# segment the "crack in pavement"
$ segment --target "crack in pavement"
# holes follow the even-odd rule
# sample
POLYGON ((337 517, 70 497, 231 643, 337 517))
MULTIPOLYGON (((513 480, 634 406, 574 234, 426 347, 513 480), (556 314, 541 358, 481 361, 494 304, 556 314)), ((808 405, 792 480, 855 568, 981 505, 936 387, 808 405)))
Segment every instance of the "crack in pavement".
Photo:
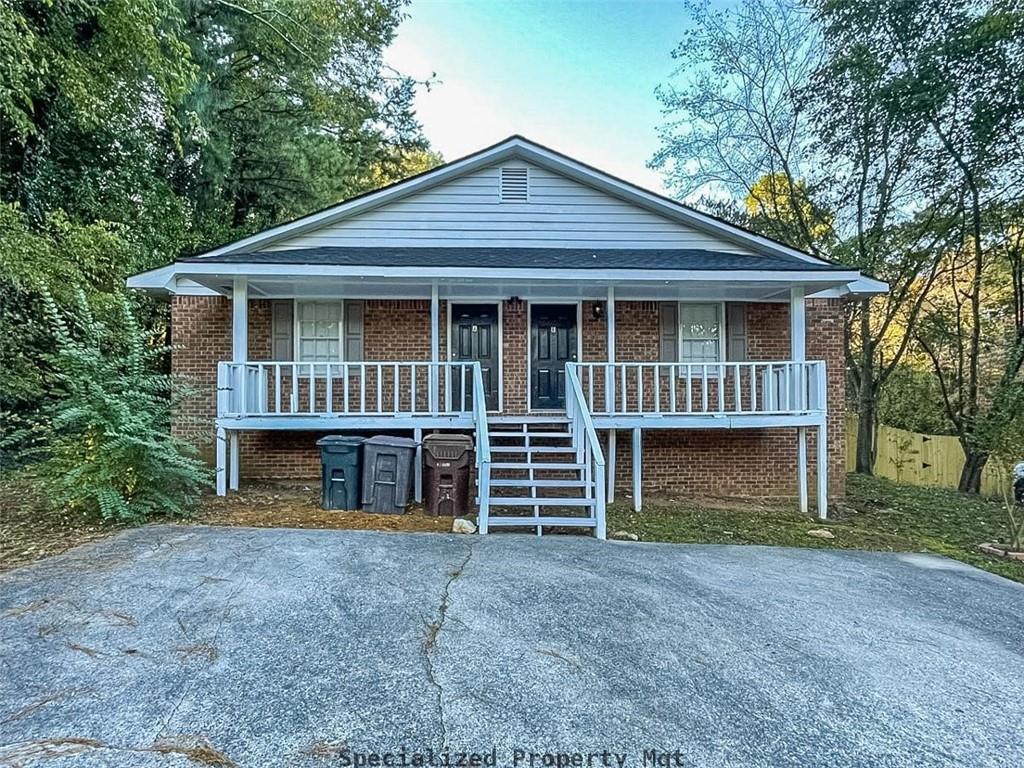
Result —
POLYGON ((438 638, 445 625, 450 604, 450 591, 453 583, 461 576, 471 560, 474 551, 472 542, 467 542, 467 552, 465 557, 461 562, 450 574, 443 588, 437 618, 426 625, 426 633, 422 646, 427 679, 436 691, 438 718, 441 734, 441 751, 447 750, 448 745, 447 724, 445 716, 443 697, 444 690, 437 678, 432 655, 437 645, 438 638))

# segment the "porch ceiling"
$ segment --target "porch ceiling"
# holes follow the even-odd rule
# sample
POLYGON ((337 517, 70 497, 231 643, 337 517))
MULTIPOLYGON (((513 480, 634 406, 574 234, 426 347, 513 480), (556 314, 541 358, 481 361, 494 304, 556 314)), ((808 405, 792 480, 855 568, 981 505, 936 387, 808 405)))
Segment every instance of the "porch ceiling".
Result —
MULTIPOLYGON (((816 279, 760 280, 645 280, 624 282, 596 277, 588 280, 441 278, 434 281, 410 278, 393 279, 347 276, 269 276, 249 275, 248 282, 249 298, 353 298, 430 299, 431 283, 436 281, 439 298, 464 301, 518 298, 532 300, 599 300, 607 298, 609 286, 614 286, 617 300, 690 300, 789 301, 790 286, 803 285, 807 296, 848 285, 849 280, 826 279, 824 275, 816 279)), ((194 286, 231 296, 233 276, 224 275, 189 275, 178 277, 179 287, 185 279, 194 286)))

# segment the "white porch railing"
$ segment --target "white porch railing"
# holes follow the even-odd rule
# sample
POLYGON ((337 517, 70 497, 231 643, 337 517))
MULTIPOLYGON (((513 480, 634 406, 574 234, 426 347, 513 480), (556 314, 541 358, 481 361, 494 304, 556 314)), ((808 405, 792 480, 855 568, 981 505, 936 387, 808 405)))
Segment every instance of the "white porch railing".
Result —
POLYGON ((478 529, 481 534, 487 534, 490 502, 491 456, 486 398, 481 367, 479 362, 473 362, 473 419, 475 431, 475 457, 477 473, 478 507, 478 529))
POLYGON ((761 361, 698 364, 692 363, 600 362, 567 364, 567 370, 577 373, 584 401, 593 415, 610 416, 697 415, 785 415, 824 411, 826 401, 825 363, 821 361, 761 361))
MULTIPOLYGON (((218 417, 223 418, 309 416, 471 416, 476 407, 476 385, 479 376, 479 363, 414 361, 347 363, 322 363, 254 361, 250 362, 220 362, 218 368, 218 417)), ((486 402, 479 404, 486 410, 486 402)))
POLYGON ((601 540, 606 539, 606 467, 605 458, 592 419, 576 367, 569 363, 566 368, 566 414, 570 421, 576 455, 576 462, 583 465, 583 475, 585 494, 587 498, 594 499, 593 512, 595 520, 595 537, 601 540))

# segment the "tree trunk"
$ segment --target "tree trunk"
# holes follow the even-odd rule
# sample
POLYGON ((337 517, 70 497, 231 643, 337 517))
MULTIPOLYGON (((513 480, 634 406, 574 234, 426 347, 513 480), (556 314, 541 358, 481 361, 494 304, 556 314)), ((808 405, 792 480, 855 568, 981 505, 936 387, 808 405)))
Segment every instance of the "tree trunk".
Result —
MULTIPOLYGON (((873 468, 875 456, 874 447, 875 419, 876 403, 869 391, 867 397, 862 394, 858 402, 858 424, 856 454, 856 472, 867 475, 873 475, 873 468)), ((862 393, 866 391, 862 388, 862 393)))
POLYGON ((866 299, 861 302, 860 327, 861 345, 859 367, 859 384, 857 393, 858 405, 858 428, 856 452, 856 472, 867 475, 873 475, 874 455, 874 440, 876 409, 876 396, 874 376, 874 357, 871 339, 870 310, 870 301, 866 299))
POLYGON ((976 495, 980 493, 981 478, 982 472, 987 462, 988 457, 986 453, 973 450, 965 449, 965 461, 959 482, 958 490, 976 495))

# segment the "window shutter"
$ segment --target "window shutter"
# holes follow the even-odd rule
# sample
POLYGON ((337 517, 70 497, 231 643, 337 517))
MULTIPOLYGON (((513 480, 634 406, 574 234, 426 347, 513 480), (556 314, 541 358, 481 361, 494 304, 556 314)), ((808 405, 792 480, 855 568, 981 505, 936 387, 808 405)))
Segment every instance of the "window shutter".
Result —
POLYGON ((678 304, 674 302, 663 302, 659 304, 660 328, 659 361, 664 362, 678 362, 678 336, 679 332, 678 313, 678 304))
POLYGON ((277 361, 292 361, 294 349, 293 336, 294 329, 293 316, 293 302, 289 300, 275 300, 271 302, 272 318, 272 360, 277 361))
POLYGON ((747 360, 747 334, 746 313, 747 305, 743 303, 728 303, 726 307, 726 331, 727 335, 726 350, 726 360, 732 362, 741 362, 747 360))
POLYGON ((344 350, 344 361, 359 362, 364 360, 364 302, 360 300, 347 300, 344 306, 345 317, 344 328, 345 343, 344 350))

